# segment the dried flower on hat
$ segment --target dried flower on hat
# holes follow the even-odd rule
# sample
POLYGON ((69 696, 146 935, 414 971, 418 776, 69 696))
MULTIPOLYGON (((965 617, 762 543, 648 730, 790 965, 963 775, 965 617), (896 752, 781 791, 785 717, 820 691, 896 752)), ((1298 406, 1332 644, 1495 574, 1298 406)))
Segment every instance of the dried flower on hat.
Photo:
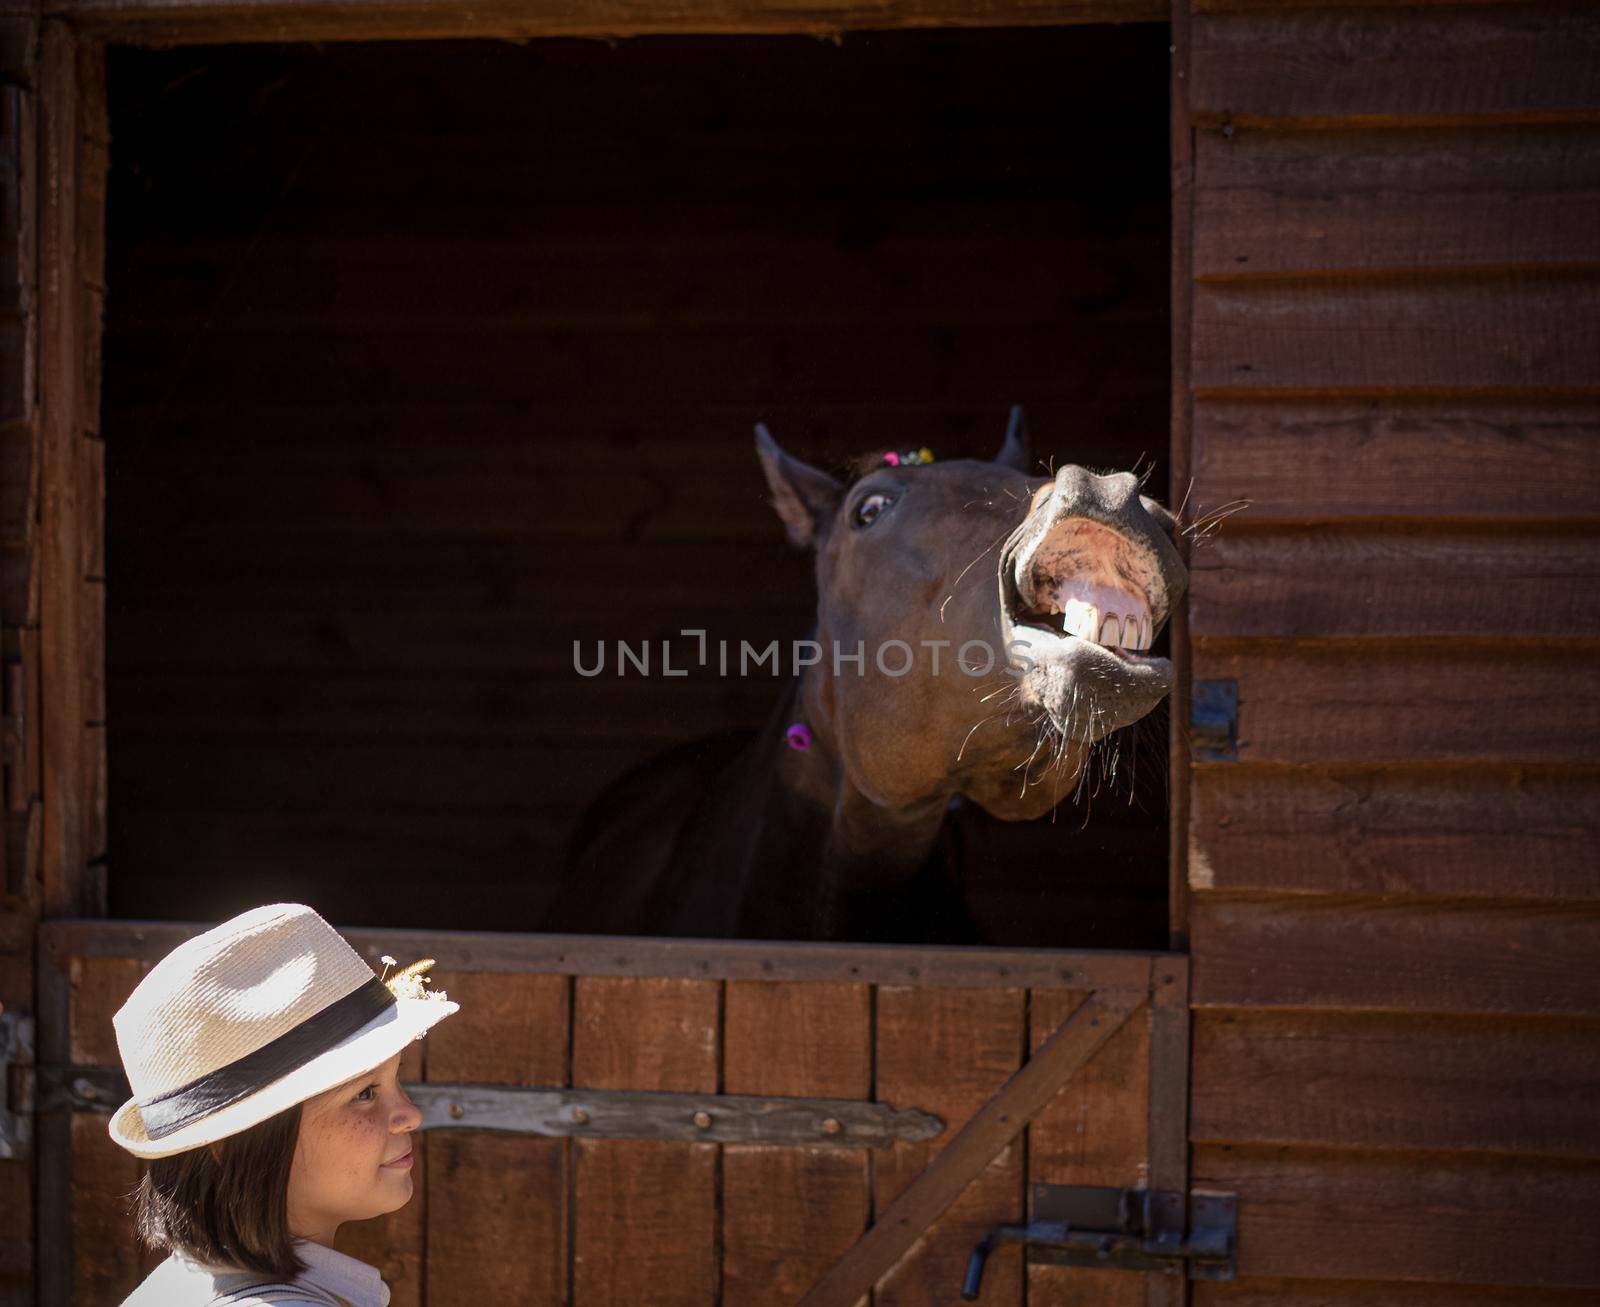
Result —
MULTIPOLYGON (((424 973, 435 964, 435 959, 427 958, 412 964, 384 981, 397 999, 410 999, 447 1000, 446 991, 428 989, 429 977, 424 973)), ((381 960, 389 965, 394 961, 386 955, 381 960)))

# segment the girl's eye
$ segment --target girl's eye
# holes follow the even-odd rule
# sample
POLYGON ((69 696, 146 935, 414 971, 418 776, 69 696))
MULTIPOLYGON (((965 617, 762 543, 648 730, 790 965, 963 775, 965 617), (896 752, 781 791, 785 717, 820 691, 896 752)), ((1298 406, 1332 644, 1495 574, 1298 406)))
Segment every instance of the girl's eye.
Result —
POLYGON ((372 1102, 375 1095, 376 1084, 368 1086, 359 1092, 355 1097, 355 1101, 364 1102, 372 1102))
POLYGON ((870 526, 893 501, 893 497, 883 493, 875 493, 867 496, 857 505, 854 515, 854 524, 858 527, 870 526))

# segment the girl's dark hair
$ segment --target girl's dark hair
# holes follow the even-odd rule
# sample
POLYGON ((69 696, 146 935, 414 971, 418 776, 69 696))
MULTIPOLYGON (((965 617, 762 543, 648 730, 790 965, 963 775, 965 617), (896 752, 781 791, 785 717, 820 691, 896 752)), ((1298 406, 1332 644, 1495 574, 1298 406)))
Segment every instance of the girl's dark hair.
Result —
POLYGON ((286 1280, 306 1267, 293 1250, 287 1222, 287 1187, 301 1120, 299 1104, 215 1144, 151 1161, 133 1196, 136 1232, 147 1246, 160 1252, 178 1252, 197 1262, 228 1265, 286 1280))

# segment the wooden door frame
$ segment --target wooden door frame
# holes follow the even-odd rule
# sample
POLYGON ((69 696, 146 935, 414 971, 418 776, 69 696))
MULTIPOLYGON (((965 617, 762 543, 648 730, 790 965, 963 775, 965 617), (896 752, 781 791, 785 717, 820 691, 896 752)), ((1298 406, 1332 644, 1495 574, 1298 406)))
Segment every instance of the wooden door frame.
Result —
MULTIPOLYGON (((15 270, 24 346, 0 379, 22 387, 21 418, 7 421, 1 473, 27 486, 17 537, 8 541, 5 647, 6 835, 0 877, 0 941, 19 938, 32 951, 41 1058, 66 1060, 68 1038, 57 974, 32 937, 36 922, 105 916, 106 908, 106 770, 104 594, 104 458, 99 426, 106 181, 109 143, 105 93, 105 53, 108 42, 148 45, 314 40, 593 37, 657 34, 839 34, 854 30, 1165 21, 1171 23, 1172 325, 1170 464, 1174 500, 1189 481, 1192 133, 1187 100, 1189 0, 1009 0, 974 13, 964 0, 906 0, 886 8, 866 0, 815 0, 806 8, 770 9, 759 0, 677 0, 644 17, 628 0, 495 0, 470 8, 443 0, 51 0, 33 13, 0 17, 4 56, 22 52, 0 88, 16 141, 20 260, 15 270)), ((1188 963, 1179 957, 1152 1007, 1152 1063, 1183 1071, 1152 1080, 1151 1188, 1187 1188, 1188 963), (1163 1129, 1153 1128, 1158 1097, 1163 1129)), ((1187 950, 1188 705, 1187 632, 1183 609, 1174 613, 1169 874, 1170 947, 1187 950)), ((1002 950, 882 950, 881 964, 958 977, 991 964, 1002 950)), ((72 1210, 68 1177, 40 1165, 35 1178, 39 1248, 72 1210)), ((70 1119, 57 1112, 40 1119, 39 1154, 70 1148, 70 1119)), ((811 971, 814 945, 765 949, 796 977, 811 971)), ((657 966, 680 954, 660 941, 634 941, 628 951, 642 965, 657 966)), ((62 1286, 35 1253, 40 1301, 63 1301, 62 1286)), ((749 954, 732 944, 707 947, 729 967, 749 954)), ((1182 1301, 1181 1284, 1152 1290, 1152 1301, 1182 1301)))

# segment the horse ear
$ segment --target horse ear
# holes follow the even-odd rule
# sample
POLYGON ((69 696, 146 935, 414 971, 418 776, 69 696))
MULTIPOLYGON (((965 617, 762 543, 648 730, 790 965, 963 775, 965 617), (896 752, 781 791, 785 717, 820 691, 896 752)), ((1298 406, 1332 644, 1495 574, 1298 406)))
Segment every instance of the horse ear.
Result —
POLYGON ((1032 462, 1030 452, 1026 417, 1022 404, 1016 404, 1011 407, 1006 436, 1003 445, 993 461, 1027 475, 1032 462))
POLYGON ((813 546, 824 524, 837 508, 845 488, 828 474, 789 455, 777 445, 764 423, 758 423, 755 428, 757 450, 777 513, 784 523, 789 540, 796 546, 813 546))

